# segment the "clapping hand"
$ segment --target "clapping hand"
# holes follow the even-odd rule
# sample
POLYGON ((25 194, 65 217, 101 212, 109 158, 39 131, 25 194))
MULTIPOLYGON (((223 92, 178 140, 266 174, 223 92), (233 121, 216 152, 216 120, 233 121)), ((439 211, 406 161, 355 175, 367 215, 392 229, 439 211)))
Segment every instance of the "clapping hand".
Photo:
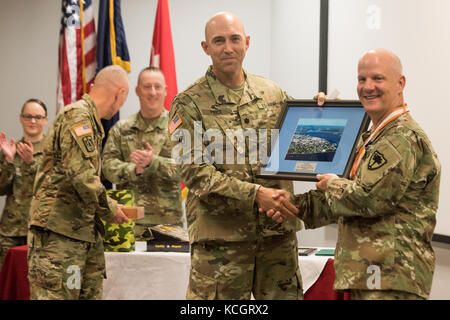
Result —
POLYGON ((34 159, 33 156, 33 146, 31 142, 27 142, 25 143, 19 142, 17 145, 17 151, 18 155, 22 158, 25 163, 30 164, 32 163, 34 159))
POLYGON ((16 146, 15 141, 12 137, 10 144, 7 140, 6 135, 4 132, 0 132, 0 147, 2 150, 6 160, 11 163, 13 162, 16 152, 16 146))
POLYGON ((136 150, 131 153, 130 156, 131 161, 136 164, 136 173, 139 174, 143 173, 146 167, 152 162, 153 158, 153 150, 150 144, 147 142, 145 145, 146 148, 143 150, 136 150))

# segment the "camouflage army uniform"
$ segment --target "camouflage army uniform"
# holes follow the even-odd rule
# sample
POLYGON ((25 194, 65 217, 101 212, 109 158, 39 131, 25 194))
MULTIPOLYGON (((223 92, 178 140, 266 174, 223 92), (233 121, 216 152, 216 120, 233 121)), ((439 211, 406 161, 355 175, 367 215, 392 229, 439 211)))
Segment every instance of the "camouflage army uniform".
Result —
POLYGON ((119 190, 126 189, 134 192, 137 205, 145 207, 145 218, 137 220, 135 224, 144 225, 169 224, 183 226, 183 221, 181 203, 181 192, 178 168, 171 159, 171 151, 169 138, 167 134, 168 116, 168 111, 163 110, 162 114, 148 126, 139 112, 115 124, 111 129, 103 153, 103 173, 106 178, 117 186, 119 190), (149 142, 153 149, 153 159, 150 165, 145 169, 143 174, 136 175, 135 170, 136 166, 130 159, 130 154, 137 149, 145 149, 145 142, 149 142))
MULTIPOLYGON (((339 229, 335 255, 335 265, 336 277, 334 286, 335 290, 383 290, 387 295, 389 290, 400 291, 424 298, 429 297, 434 269, 435 257, 431 242, 436 220, 436 213, 438 205, 440 174, 440 164, 427 136, 415 121, 408 112, 387 124, 376 136, 368 146, 353 180, 340 178, 329 181, 327 191, 314 190, 296 197, 296 203, 300 211, 301 218, 305 223, 306 228, 316 228, 338 220, 339 229)), ((364 140, 369 136, 368 132, 362 135, 364 140)))
MULTIPOLYGON (((245 148, 234 143, 234 150, 245 154, 245 164, 236 164, 237 152, 231 165, 225 161, 205 161, 200 158, 206 143, 200 144, 197 148, 193 142, 189 154, 193 157, 189 163, 181 165, 181 177, 189 189, 186 205, 190 241, 192 245, 191 260, 191 273, 187 295, 187 299, 249 299, 253 286, 253 293, 256 299, 302 299, 301 277, 298 269, 297 240, 295 234, 300 228, 298 221, 288 223, 278 224, 258 212, 254 200, 259 186, 285 189, 292 193, 292 182, 256 179, 260 162, 250 165, 248 148, 250 144, 247 139, 245 148)), ((246 73, 241 96, 232 89, 221 84, 216 78, 210 67, 205 75, 174 99, 170 114, 172 119, 169 125, 173 147, 186 140, 182 128, 194 138, 194 121, 201 121, 200 127, 204 133, 209 129, 214 129, 224 136, 227 129, 264 129, 269 130, 274 127, 284 101, 289 96, 271 81, 246 73)), ((226 142, 223 141, 224 159, 226 142)))
POLYGON ((104 228, 100 218, 109 221, 117 214, 117 203, 106 195, 106 191, 100 180, 101 166, 101 144, 104 134, 95 104, 88 95, 84 95, 81 100, 63 109, 57 116, 44 139, 42 147, 43 153, 42 163, 37 170, 34 187, 34 195, 31 203, 30 218, 30 231, 28 239, 29 248, 28 261, 31 299, 102 299, 102 279, 104 272, 104 257, 102 237, 104 228))
MULTIPOLYGON (((41 146, 41 141, 33 143, 33 163, 29 164, 25 163, 21 157, 16 154, 13 163, 9 163, 5 158, 2 152, 0 152, 0 195, 6 195, 6 201, 0 221, 0 269, 8 250, 12 247, 26 244, 26 238, 28 230, 28 224, 30 205, 36 168, 42 157, 41 146)), ((23 138, 19 142, 25 142, 23 138)))

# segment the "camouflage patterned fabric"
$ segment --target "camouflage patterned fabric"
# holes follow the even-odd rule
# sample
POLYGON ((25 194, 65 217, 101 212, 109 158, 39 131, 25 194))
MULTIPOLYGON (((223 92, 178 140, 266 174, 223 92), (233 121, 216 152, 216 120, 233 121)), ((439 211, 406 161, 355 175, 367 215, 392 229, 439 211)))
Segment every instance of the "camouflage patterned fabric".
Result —
POLYGON ((100 219, 111 221, 117 213, 117 203, 106 195, 106 190, 100 180, 101 168, 101 146, 104 133, 96 107, 90 96, 86 94, 78 101, 63 108, 56 117, 43 141, 43 160, 37 171, 33 190, 34 196, 31 203, 30 216, 30 231, 38 230, 39 235, 30 236, 36 248, 28 253, 30 296, 37 299, 49 299, 64 298, 97 299, 101 298, 104 269, 104 252, 103 243, 104 227, 100 219), (69 272, 78 270, 82 275, 79 285, 81 291, 75 288, 68 291, 65 280, 69 272))
POLYGON ((270 149, 270 137, 284 102, 289 96, 271 81, 244 72, 245 80, 242 88, 234 88, 226 87, 217 80, 210 66, 205 75, 186 90, 176 96, 171 107, 169 128, 177 126, 176 131, 170 129, 172 147, 176 147, 185 137, 182 129, 189 133, 191 138, 191 148, 187 151, 191 161, 181 164, 181 177, 189 190, 186 202, 188 228, 190 243, 197 249, 204 245, 212 248, 205 252, 194 250, 194 254, 191 258, 191 267, 190 288, 187 294, 188 299, 249 299, 252 291, 261 299, 301 299, 301 281, 296 253, 291 250, 288 254, 284 248, 292 245, 291 238, 302 225, 298 221, 286 222, 279 224, 259 213, 254 200, 259 186, 285 189, 292 193, 293 189, 292 182, 271 180, 257 179, 256 175, 259 169, 259 160, 252 164, 248 158, 257 151, 252 148, 259 145, 259 129, 266 130, 270 149), (223 152, 225 156, 227 141, 226 133, 228 129, 255 129, 257 135, 244 140, 245 145, 238 145, 234 139, 230 149, 235 151, 233 162, 207 161, 202 157, 210 139, 203 137, 199 146, 195 145, 194 131, 195 121, 201 121, 200 126, 204 133, 211 128, 222 135, 223 152), (268 254, 264 247, 256 244, 269 242, 277 236, 282 239, 270 252, 270 259, 251 259, 251 255, 268 254), (230 270, 227 277, 217 281, 216 291, 204 288, 209 283, 206 279, 215 277, 224 270, 230 270), (293 259, 281 270, 283 279, 268 281, 277 272, 273 265, 286 263, 286 259, 293 259), (243 164, 237 163, 237 157, 245 154, 243 164), (233 253, 234 247, 240 245, 245 249, 233 253), (280 290, 279 283, 286 283, 286 288, 280 290), (255 276, 261 277, 257 281, 253 282, 255 276), (226 248, 230 248, 231 252, 226 252, 226 248))
POLYGON ((183 226, 183 216, 181 204, 181 191, 178 167, 172 162, 170 144, 167 133, 168 112, 164 109, 162 113, 157 119, 152 119, 149 126, 139 112, 116 123, 111 129, 103 153, 103 174, 108 180, 117 185, 117 189, 125 189, 134 191, 136 199, 136 205, 145 207, 145 217, 136 221, 136 224, 143 225, 169 224, 183 226), (145 142, 149 142, 153 149, 154 154, 152 162, 145 170, 143 174, 135 175, 136 166, 130 159, 130 154, 137 149, 145 149, 145 142))
MULTIPOLYGON (((425 298, 429 297, 435 265, 435 255, 431 244, 431 240, 436 221, 436 213, 438 206, 441 166, 429 139, 416 122, 406 113, 388 124, 377 134, 369 145, 353 180, 340 178, 329 181, 327 191, 314 190, 296 197, 296 204, 300 211, 301 218, 305 223, 306 228, 316 228, 338 220, 339 228, 335 257, 336 278, 334 288, 338 290, 352 289, 371 290, 394 290, 412 293, 425 298)), ((363 136, 359 146, 370 133, 366 132, 363 136)))
MULTIPOLYGON (((34 159, 33 163, 29 165, 23 161, 21 157, 16 154, 13 163, 8 163, 0 150, 0 195, 6 195, 6 201, 0 224, 0 235, 13 237, 20 236, 27 237, 28 227, 29 210, 33 191, 33 185, 37 167, 41 160, 42 156, 41 145, 41 141, 33 143, 33 155, 34 159)), ((25 142, 22 138, 19 142, 25 142)))
POLYGON ((117 205, 115 201, 107 197, 105 188, 100 180, 101 168, 101 145, 104 132, 94 103, 88 95, 84 95, 82 99, 62 109, 49 129, 42 146, 43 154, 42 162, 37 171, 34 187, 35 196, 31 202, 30 219, 30 225, 38 226, 71 238, 91 242, 95 242, 97 231, 104 233, 104 228, 100 218, 109 221, 116 215, 117 205))
POLYGON ((411 293, 402 291, 388 290, 350 290, 350 298, 353 300, 424 300, 424 298, 418 295, 411 293))
POLYGON ((245 299, 249 301, 253 286, 255 288, 253 295, 256 300, 298 300, 303 298, 300 271, 298 267, 298 250, 296 234, 292 233, 288 235, 264 237, 254 242, 215 242, 197 243, 192 246, 192 251, 190 279, 186 297, 189 300, 211 300, 215 299, 228 300, 245 299))
POLYGON ((53 232, 45 230, 41 228, 31 227, 28 236, 28 277, 30 285, 30 300, 59 300, 92 299, 100 300, 102 298, 103 286, 103 277, 105 270, 105 263, 102 239, 98 233, 94 243, 71 239, 53 232))
MULTIPOLYGON (((214 240, 235 241, 252 241, 261 236, 279 235, 300 230, 301 224, 297 221, 279 224, 257 212, 257 207, 254 202, 257 188, 261 185, 273 188, 281 188, 293 192, 293 184, 289 181, 283 181, 259 179, 255 177, 259 169, 259 163, 249 164, 248 140, 245 142, 245 153, 245 164, 236 164, 237 151, 233 164, 208 163, 200 159, 194 159, 197 153, 203 154, 203 148, 200 153, 191 149, 192 164, 183 164, 181 173, 182 179, 189 189, 186 203, 190 242, 214 240)), ((267 129, 270 139, 270 129, 274 128, 283 103, 289 97, 275 83, 263 78, 245 73, 245 85, 241 99, 237 100, 229 88, 221 84, 216 78, 210 67, 205 75, 185 91, 177 95, 172 104, 170 113, 171 119, 176 115, 180 115, 182 122, 178 129, 184 129, 190 132, 192 140, 194 136, 194 121, 202 121, 202 130, 217 129, 225 136, 226 129, 267 129)), ((172 136, 172 147, 180 143, 177 139, 177 129, 172 136)), ((223 145, 225 154, 226 141, 223 145)))
MULTIPOLYGON (((104 248, 106 252, 135 252, 135 222, 131 218, 128 222, 121 224, 107 223, 109 222, 101 221, 105 224, 104 248)), ((133 192, 128 190, 108 190, 107 195, 118 202, 116 203, 126 206, 134 206, 135 201, 133 192)))
MULTIPOLYGON (((42 157, 41 146, 41 141, 33 143, 33 155, 34 161, 29 165, 23 161, 21 157, 16 154, 13 163, 8 163, 0 150, 0 195, 6 195, 6 200, 0 222, 0 269, 7 252, 11 247, 26 244, 26 238, 28 230, 28 226, 29 214, 36 168, 42 157)), ((23 138, 18 142, 25 142, 23 138)))

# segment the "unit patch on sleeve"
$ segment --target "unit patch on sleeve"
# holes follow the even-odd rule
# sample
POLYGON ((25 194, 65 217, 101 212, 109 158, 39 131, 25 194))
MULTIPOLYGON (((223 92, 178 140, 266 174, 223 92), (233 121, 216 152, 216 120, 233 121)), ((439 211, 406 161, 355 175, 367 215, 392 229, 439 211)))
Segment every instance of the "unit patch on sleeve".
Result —
POLYGON ((83 143, 86 148, 86 149, 88 152, 92 152, 96 149, 95 148, 93 140, 92 135, 88 135, 90 136, 84 136, 82 139, 83 143))
POLYGON ((387 163, 387 161, 384 155, 378 151, 375 151, 372 155, 368 163, 368 169, 371 170, 375 170, 380 168, 387 163))
POLYGON ((76 142, 83 153, 85 157, 91 157, 95 154, 96 148, 96 144, 94 138, 94 134, 91 123, 85 123, 83 124, 77 124, 71 127, 71 132, 72 136, 76 142))

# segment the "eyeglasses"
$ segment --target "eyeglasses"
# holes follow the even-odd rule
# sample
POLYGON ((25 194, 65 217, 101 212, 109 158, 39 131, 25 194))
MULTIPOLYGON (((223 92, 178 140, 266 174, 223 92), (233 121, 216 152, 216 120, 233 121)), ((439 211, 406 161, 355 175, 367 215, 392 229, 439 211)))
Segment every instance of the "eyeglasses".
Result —
POLYGON ((34 116, 29 114, 21 114, 22 118, 27 121, 31 121, 32 119, 36 119, 34 120, 38 121, 42 120, 46 118, 46 116, 38 115, 34 116))
POLYGON ((164 88, 163 86, 156 84, 157 85, 146 84, 141 87, 145 90, 152 90, 150 89, 154 88, 154 90, 158 92, 163 90, 164 88))

